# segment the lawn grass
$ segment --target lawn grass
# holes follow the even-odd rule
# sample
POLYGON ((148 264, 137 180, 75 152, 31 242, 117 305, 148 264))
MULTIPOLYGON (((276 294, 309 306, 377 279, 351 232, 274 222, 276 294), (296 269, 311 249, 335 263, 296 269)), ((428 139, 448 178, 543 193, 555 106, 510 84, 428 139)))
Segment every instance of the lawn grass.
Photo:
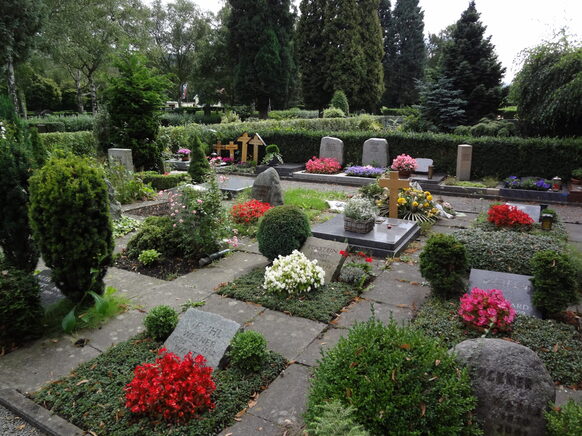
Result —
POLYGON ((295 189, 291 189, 284 192, 284 203, 288 205, 294 205, 306 210, 310 210, 323 211, 329 209, 326 200, 344 201, 348 199, 347 193, 335 191, 320 191, 309 189, 297 188, 295 189))
POLYGON ((276 295, 266 293, 262 287, 264 278, 264 269, 257 269, 220 288, 217 292, 221 295, 259 304, 270 309, 280 311, 292 315, 327 323, 332 320, 341 309, 349 304, 360 293, 356 288, 344 283, 333 282, 302 296, 276 295))
POLYGON ((211 411, 203 413, 199 419, 193 419, 186 424, 174 425, 130 413, 125 407, 125 399, 123 389, 132 379, 134 368, 143 363, 155 361, 157 350, 162 344, 146 337, 142 334, 113 347, 101 355, 81 365, 69 376, 46 386, 32 396, 34 401, 71 422, 82 429, 100 435, 146 436, 163 435, 169 436, 188 435, 210 435, 217 434, 225 428, 234 423, 236 414, 245 408, 254 393, 259 392, 272 382, 286 366, 286 360, 281 356, 271 352, 260 372, 247 374, 231 366, 212 374, 217 387, 212 397, 217 407, 211 411))

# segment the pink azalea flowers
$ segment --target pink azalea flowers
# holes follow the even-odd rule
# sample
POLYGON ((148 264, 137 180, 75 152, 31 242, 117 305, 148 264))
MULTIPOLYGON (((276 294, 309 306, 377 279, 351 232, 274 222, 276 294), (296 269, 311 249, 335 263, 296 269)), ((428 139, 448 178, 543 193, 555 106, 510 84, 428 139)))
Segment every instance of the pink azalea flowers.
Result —
POLYGON ((501 290, 492 289, 490 290, 484 290, 477 288, 473 288, 471 292, 463 295, 460 299, 461 304, 458 313, 464 321, 468 324, 478 328, 493 328, 494 332, 509 330, 511 324, 515 318, 515 312, 509 300, 505 299, 501 290))

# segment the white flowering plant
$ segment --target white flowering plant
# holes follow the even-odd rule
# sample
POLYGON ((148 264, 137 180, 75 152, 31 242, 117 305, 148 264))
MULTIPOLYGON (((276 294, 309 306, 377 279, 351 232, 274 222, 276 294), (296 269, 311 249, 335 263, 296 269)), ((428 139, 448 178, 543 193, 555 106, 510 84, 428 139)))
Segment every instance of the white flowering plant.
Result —
POLYGON ((349 218, 359 221, 367 221, 376 217, 378 211, 371 201, 366 198, 360 197, 352 197, 347 203, 344 209, 344 215, 349 218))
POLYGON ((267 292, 277 294, 285 293, 290 294, 298 294, 307 293, 314 289, 318 288, 324 284, 325 271, 317 264, 317 260, 311 261, 302 253, 295 249, 289 256, 280 256, 274 260, 272 266, 266 268, 264 279, 263 287, 267 292))

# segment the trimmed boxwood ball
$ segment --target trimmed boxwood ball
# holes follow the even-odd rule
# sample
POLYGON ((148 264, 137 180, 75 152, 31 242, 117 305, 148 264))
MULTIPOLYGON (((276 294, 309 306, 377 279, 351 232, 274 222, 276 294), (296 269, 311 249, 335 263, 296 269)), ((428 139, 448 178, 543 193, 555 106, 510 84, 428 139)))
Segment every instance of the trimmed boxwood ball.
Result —
POLYGON ((229 357, 232 364, 247 372, 259 371, 264 363, 268 355, 267 346, 267 341, 260 332, 250 331, 238 332, 233 339, 230 345, 229 357))
POLYGON ((166 305, 160 305, 151 309, 144 319, 144 325, 146 329, 146 334, 150 337, 156 340, 163 341, 169 337, 176 327, 178 322, 178 314, 176 310, 166 305))
POLYGON ((112 236, 112 225, 109 213, 109 197, 103 171, 92 164, 89 160, 68 156, 51 158, 44 167, 37 171, 30 179, 30 216, 34 239, 38 245, 46 265, 52 269, 52 278, 57 286, 67 297, 76 302, 80 301, 89 290, 101 295, 104 289, 103 278, 108 267, 111 263, 114 244, 112 236))
POLYGON ((293 250, 299 250, 306 240, 311 234, 310 224, 307 216, 302 210, 295 206, 287 205, 283 205, 271 209, 266 212, 260 221, 257 234, 257 238, 260 252, 271 261, 280 255, 285 256, 291 254, 293 250))
POLYGON ((435 295, 445 298, 459 296, 464 292, 465 288, 463 280, 463 276, 467 271, 467 258, 464 245, 458 241, 453 236, 442 234, 434 234, 428 240, 420 256, 420 271, 423 277, 428 280, 435 295))
POLYGON ((350 331, 347 337, 342 337, 336 346, 326 353, 315 370, 310 389, 306 419, 310 425, 319 413, 320 406, 327 402, 338 400, 346 407, 351 406, 355 409, 353 413, 354 420, 372 434, 383 435, 425 435, 480 434, 471 415, 476 405, 476 399, 473 395, 468 372, 457 364, 454 357, 439 342, 410 327, 398 327, 393 320, 387 326, 373 318, 366 322, 356 324, 350 331))

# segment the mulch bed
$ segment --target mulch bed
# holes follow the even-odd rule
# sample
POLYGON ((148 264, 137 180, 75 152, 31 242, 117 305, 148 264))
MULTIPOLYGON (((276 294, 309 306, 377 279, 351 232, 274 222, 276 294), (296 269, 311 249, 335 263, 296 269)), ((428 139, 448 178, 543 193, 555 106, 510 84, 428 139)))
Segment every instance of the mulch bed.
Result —
POLYGON ((199 268, 198 260, 190 259, 177 258, 161 260, 154 263, 153 265, 145 266, 135 259, 131 259, 122 253, 115 261, 114 266, 118 268, 134 272, 164 280, 173 280, 178 277, 189 273, 199 268))

